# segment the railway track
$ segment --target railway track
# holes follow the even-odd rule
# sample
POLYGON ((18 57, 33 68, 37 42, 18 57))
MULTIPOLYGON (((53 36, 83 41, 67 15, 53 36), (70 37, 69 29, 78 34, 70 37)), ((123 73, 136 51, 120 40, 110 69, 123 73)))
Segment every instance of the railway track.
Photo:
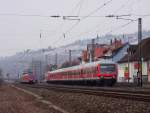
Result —
POLYGON ((16 85, 20 87, 20 86, 34 88, 38 88, 42 89, 53 90, 57 91, 66 92, 79 93, 91 95, 100 96, 105 96, 109 97, 118 98, 129 99, 135 101, 139 101, 150 102, 150 92, 145 91, 141 90, 130 90, 110 88, 96 87, 82 87, 76 86, 78 87, 72 86, 56 85, 39 84, 31 85, 26 84, 22 85, 16 85))

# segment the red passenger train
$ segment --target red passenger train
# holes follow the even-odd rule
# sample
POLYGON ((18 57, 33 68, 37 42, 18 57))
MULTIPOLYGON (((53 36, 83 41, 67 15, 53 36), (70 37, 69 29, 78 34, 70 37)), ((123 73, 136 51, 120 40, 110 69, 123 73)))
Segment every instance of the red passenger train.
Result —
POLYGON ((54 71, 50 71, 45 74, 45 78, 48 83, 54 83, 71 84, 80 84, 99 85, 103 85, 105 84, 111 86, 116 82, 117 74, 117 67, 115 63, 111 62, 106 62, 98 61, 96 62, 95 62, 84 64, 77 66, 75 66, 67 68, 59 69, 54 71))
POLYGON ((36 77, 30 72, 23 72, 21 76, 20 77, 20 82, 23 83, 32 84, 37 82, 36 77))

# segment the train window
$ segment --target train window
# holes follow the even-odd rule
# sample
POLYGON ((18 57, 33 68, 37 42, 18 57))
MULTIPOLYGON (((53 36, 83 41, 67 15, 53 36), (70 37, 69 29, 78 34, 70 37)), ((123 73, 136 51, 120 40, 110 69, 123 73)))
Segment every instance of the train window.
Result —
POLYGON ((92 68, 92 73, 94 73, 94 68, 92 66, 91 70, 92 68))
POLYGON ((94 73, 93 72, 93 69, 91 67, 90 69, 90 74, 94 73))
POLYGON ((93 67, 93 73, 96 73, 96 69, 97 68, 93 67))
POLYGON ((69 71, 68 70, 66 75, 69 75, 69 71))
POLYGON ((91 73, 91 69, 90 68, 88 69, 87 67, 87 71, 89 75, 91 73))
POLYGON ((74 74, 72 73, 74 72, 70 71, 70 75, 74 74))
POLYGON ((73 71, 73 75, 75 75, 75 73, 77 72, 73 71))
POLYGON ((77 70, 76 73, 76 75, 79 75, 79 70, 77 70))
POLYGON ((72 71, 70 71, 70 75, 72 75, 72 71))
POLYGON ((79 73, 79 70, 76 70, 76 75, 80 74, 79 73))
POLYGON ((87 67, 86 72, 87 75, 89 73, 89 69, 87 67))
POLYGON ((93 73, 93 69, 91 67, 90 71, 91 75, 93 73))
POLYGON ((85 74, 87 74, 87 69, 85 69, 85 74))
POLYGON ((86 72, 85 68, 84 70, 83 68, 83 74, 87 73, 86 72))
POLYGON ((84 68, 84 74, 86 74, 86 70, 84 68))
POLYGON ((73 71, 73 75, 77 74, 76 73, 76 71, 73 71))
POLYGON ((78 75, 78 71, 75 71, 75 75, 78 75))
POLYGON ((84 74, 86 74, 86 69, 84 69, 84 74))
POLYGON ((88 70, 88 74, 91 74, 91 69, 89 68, 90 69, 86 69, 88 70))
POLYGON ((87 74, 88 74, 90 70, 87 68, 87 74))
POLYGON ((86 74, 90 73, 89 72, 88 68, 87 70, 86 68, 86 74))
POLYGON ((115 65, 111 64, 101 64, 100 67, 100 73, 110 73, 115 71, 115 65))
POLYGON ((75 69, 74 74, 74 75, 78 75, 76 74, 78 73, 75 69))
POLYGON ((78 70, 78 74, 79 76, 81 71, 79 70, 78 70))

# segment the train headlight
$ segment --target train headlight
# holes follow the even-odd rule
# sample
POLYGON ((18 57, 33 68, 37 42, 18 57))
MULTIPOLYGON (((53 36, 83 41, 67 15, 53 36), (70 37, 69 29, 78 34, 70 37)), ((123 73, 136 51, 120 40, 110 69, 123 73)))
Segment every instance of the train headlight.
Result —
POLYGON ((111 77, 114 79, 117 77, 114 75, 111 77))

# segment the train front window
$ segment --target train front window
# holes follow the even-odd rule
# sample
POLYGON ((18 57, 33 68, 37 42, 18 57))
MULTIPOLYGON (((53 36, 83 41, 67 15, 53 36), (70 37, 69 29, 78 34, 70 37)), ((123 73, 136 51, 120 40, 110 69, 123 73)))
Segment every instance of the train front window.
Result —
POLYGON ((100 64, 100 73, 110 73, 115 72, 115 65, 113 64, 100 64))

